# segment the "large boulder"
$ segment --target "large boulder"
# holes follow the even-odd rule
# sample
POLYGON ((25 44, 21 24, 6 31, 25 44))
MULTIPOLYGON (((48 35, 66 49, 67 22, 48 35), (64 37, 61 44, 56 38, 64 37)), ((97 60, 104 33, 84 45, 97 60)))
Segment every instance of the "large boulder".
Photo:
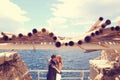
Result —
POLYGON ((4 53, 0 53, 0 80, 32 80, 32 77, 30 75, 26 65, 25 64, 21 59, 17 52, 2 52, 4 53))

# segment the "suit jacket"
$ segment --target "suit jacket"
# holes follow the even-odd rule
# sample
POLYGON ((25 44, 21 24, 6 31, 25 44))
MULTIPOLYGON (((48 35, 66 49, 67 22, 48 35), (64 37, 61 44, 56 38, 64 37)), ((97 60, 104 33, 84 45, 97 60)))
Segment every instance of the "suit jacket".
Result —
POLYGON ((48 67, 47 80, 56 80, 56 76, 57 72, 56 69, 53 68, 52 65, 57 65, 56 62, 51 60, 48 66, 48 67))

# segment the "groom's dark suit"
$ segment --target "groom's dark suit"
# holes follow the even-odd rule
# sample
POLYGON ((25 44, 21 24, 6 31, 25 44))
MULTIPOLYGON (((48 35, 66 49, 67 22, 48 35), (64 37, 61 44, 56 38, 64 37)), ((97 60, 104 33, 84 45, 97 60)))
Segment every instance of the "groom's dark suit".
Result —
POLYGON ((52 65, 56 66, 57 65, 56 62, 51 60, 48 66, 48 67, 47 80, 56 80, 56 76, 57 72, 56 69, 53 68, 52 65))

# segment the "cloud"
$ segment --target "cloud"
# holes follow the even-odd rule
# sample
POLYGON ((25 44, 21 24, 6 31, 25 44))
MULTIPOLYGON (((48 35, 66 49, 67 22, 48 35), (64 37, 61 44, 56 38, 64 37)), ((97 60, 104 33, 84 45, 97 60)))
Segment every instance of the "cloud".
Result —
POLYGON ((60 17, 74 18, 78 18, 80 15, 79 16, 80 12, 78 11, 80 6, 79 7, 80 1, 78 0, 58 0, 61 2, 63 2, 58 4, 53 4, 53 7, 50 9, 53 11, 53 15, 60 17), (73 13, 73 11, 74 11, 74 12, 73 13))
POLYGON ((119 8, 120 8, 119 5, 120 1, 118 0, 112 1, 114 0, 98 0, 100 1, 92 0, 83 0, 85 1, 81 0, 60 0, 58 1, 62 3, 55 4, 54 3, 52 8, 51 8, 53 12, 53 15, 61 17, 74 18, 89 17, 104 16, 110 16, 117 13, 120 13, 119 8))
POLYGON ((54 27, 59 28, 59 27, 63 28, 67 28, 68 27, 63 24, 66 23, 66 19, 64 18, 56 17, 54 18, 50 18, 48 21, 49 27, 54 27))
MULTIPOLYGON (((80 33, 83 33, 87 28, 89 29, 99 17, 104 17, 106 19, 113 19, 115 20, 118 16, 119 18, 120 10, 119 11, 120 7, 119 5, 120 1, 120 0, 97 0, 99 1, 93 0, 58 0, 58 3, 56 3, 52 4, 51 10, 52 12, 53 17, 51 17, 48 21, 48 25, 54 25, 53 27, 57 26, 58 29, 55 30, 58 31, 64 31, 64 29, 68 30, 69 28, 69 33, 71 30, 71 33, 76 33, 77 30, 79 34, 80 33), (55 19, 59 19, 60 18, 65 19, 60 21, 62 21, 61 24, 58 20, 55 19), (55 24, 53 21, 53 20, 56 20, 55 24), (58 24, 60 25, 62 25, 60 26, 58 26, 58 24), (76 29, 80 29, 79 31, 76 29), (65 24, 65 26, 66 26, 68 27, 64 27, 65 24), (64 26, 63 27, 62 27, 61 26, 64 26), (83 30, 84 28, 85 30, 83 30)), ((66 30, 66 32, 65 35, 67 32, 66 30)), ((74 34, 73 36, 75 36, 74 34)))
POLYGON ((29 20, 29 18, 25 17, 24 14, 26 14, 26 11, 22 10, 19 6, 13 3, 9 0, 0 0, 0 18, 3 17, 1 18, 5 17, 10 18, 16 21, 20 22, 24 22, 29 20))
POLYGON ((51 18, 47 21, 48 25, 47 24, 47 29, 51 29, 49 30, 52 31, 56 34, 58 35, 62 35, 63 37, 64 32, 67 32, 65 31, 68 27, 69 26, 64 23, 67 23, 65 18, 58 17, 54 17, 52 18, 51 18))
POLYGON ((3 17, 5 18, 0 18, 0 32, 11 32, 16 34, 24 32, 26 32, 26 31, 22 23, 21 23, 9 18, 7 18, 3 17))
POLYGON ((24 22, 31 20, 27 17, 25 15, 27 12, 23 10, 17 5, 9 0, 0 0, 0 32, 6 32, 19 33, 21 30, 21 32, 25 32, 26 31, 24 26, 24 22))

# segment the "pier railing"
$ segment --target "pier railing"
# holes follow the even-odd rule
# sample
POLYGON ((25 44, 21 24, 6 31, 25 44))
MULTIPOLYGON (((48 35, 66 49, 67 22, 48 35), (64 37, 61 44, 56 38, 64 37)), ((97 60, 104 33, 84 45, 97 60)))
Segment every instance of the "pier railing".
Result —
MULTIPOLYGON (((62 77, 62 80, 85 80, 85 74, 91 72, 88 70, 62 70, 62 73, 71 73, 69 74, 74 73, 79 73, 80 76, 76 77, 77 76, 73 77, 75 76, 66 77, 62 77)), ((41 73, 47 73, 47 70, 29 70, 31 74, 33 72, 37 73, 37 80, 46 80, 46 77, 40 76, 41 73)), ((88 80, 87 78, 86 80, 88 80)), ((33 80, 34 80, 34 79, 33 78, 33 80)))

